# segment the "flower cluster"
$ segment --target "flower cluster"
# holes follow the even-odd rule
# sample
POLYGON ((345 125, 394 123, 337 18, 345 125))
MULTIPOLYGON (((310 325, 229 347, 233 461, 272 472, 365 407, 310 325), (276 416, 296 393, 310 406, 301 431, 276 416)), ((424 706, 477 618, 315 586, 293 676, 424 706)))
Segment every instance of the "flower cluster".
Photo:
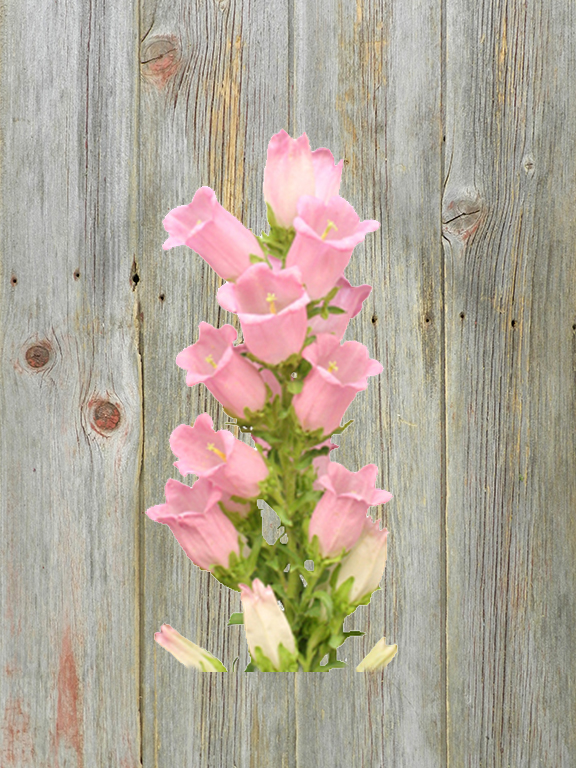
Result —
MULTIPOLYGON (((177 355, 176 364, 185 371, 188 387, 203 382, 242 432, 251 435, 255 448, 224 429, 216 430, 208 413, 199 415, 192 426, 180 424, 169 438, 179 474, 198 476, 192 487, 171 478, 165 485, 165 502, 146 511, 151 520, 167 524, 191 561, 240 594, 243 611, 231 617, 229 624, 243 624, 252 660, 246 671, 323 671, 347 665, 336 658, 336 650, 349 636, 365 634, 358 631, 343 632, 343 620, 378 589, 386 564, 387 532, 367 514, 369 508, 388 502, 393 495, 375 487, 379 469, 372 463, 354 473, 331 459, 332 437, 348 428, 340 422, 352 400, 382 368, 362 343, 342 340, 350 319, 358 314, 372 286, 352 286, 344 274, 355 247, 380 226, 376 220, 361 220, 351 205, 339 195, 343 160, 336 164, 327 148, 312 152, 305 134, 294 140, 281 130, 269 142, 263 189, 271 232, 257 237, 218 203, 214 191, 201 186, 190 204, 174 208, 163 221, 169 236, 163 248, 185 245, 197 252, 225 282, 216 295, 221 308, 238 315, 244 341, 236 345, 238 333, 231 324, 218 328, 201 321, 197 341, 177 355), (263 539, 259 498, 277 512, 285 534, 271 546, 263 539), (314 570, 304 567, 311 559, 314 570)), ((227 671, 214 657, 165 624, 155 639, 183 663, 205 671, 227 671)), ((383 638, 357 669, 381 668, 393 658, 397 646, 386 646, 383 638)))

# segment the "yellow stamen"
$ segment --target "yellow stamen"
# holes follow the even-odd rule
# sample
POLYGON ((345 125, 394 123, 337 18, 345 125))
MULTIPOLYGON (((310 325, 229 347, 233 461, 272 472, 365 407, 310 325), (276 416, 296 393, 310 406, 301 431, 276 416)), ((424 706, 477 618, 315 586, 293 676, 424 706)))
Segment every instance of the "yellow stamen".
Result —
POLYGON ((276 314, 276 310, 275 303, 274 303, 277 299, 274 293, 268 293, 267 296, 266 300, 269 304, 269 309, 272 314, 276 314))
POLYGON ((329 219, 325 230, 321 237, 322 240, 325 240, 326 237, 329 232, 333 229, 337 231, 337 226, 330 220, 329 219))
POLYGON ((199 218, 197 221, 195 226, 197 226, 202 223, 202 219, 199 218))
POLYGON ((329 364, 327 371, 330 373, 333 371, 338 371, 338 367, 335 361, 330 361, 329 364))
POLYGON ((215 368, 217 368, 217 364, 213 359, 213 358, 212 354, 209 354, 205 359, 205 361, 209 363, 215 368))
POLYGON ((226 455, 221 451, 215 447, 213 443, 209 443, 208 445, 207 443, 207 450, 213 452, 219 456, 223 461, 226 461, 226 455))

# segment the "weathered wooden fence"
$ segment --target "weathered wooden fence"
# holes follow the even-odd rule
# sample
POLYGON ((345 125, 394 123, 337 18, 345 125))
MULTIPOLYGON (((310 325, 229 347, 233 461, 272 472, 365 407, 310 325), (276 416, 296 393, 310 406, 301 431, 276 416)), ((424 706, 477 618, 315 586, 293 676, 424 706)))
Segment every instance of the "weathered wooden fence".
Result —
POLYGON ((576 658, 572 646, 576 614, 576 85, 576 5, 568 0, 419 0, 316 0, 124 0, 4 0, 0 7, 0 153, 1 505, 0 764, 3 768, 180 766, 188 768, 373 768, 570 768, 576 765, 576 658), (191 564, 166 527, 153 523, 142 512, 162 500, 165 480, 178 476, 167 441, 173 428, 207 410, 221 429, 225 415, 203 387, 188 388, 174 356, 196 340, 198 322, 231 322, 214 298, 220 280, 185 247, 163 253, 163 216, 207 184, 223 204, 258 233, 266 226, 261 189, 267 142, 281 127, 345 158, 342 192, 363 218, 377 218, 383 226, 357 249, 347 273, 352 283, 371 283, 374 290, 345 336, 364 342, 385 370, 349 408, 354 427, 341 437, 336 459, 353 469, 374 461, 394 500, 378 511, 390 531, 388 563, 381 590, 345 624, 368 632, 338 651, 351 666, 325 674, 204 674, 189 672, 153 641, 163 621, 242 671, 249 660, 242 628, 225 626, 240 597, 191 564), (380 673, 358 674, 353 668, 383 634, 400 648, 392 664, 380 673))

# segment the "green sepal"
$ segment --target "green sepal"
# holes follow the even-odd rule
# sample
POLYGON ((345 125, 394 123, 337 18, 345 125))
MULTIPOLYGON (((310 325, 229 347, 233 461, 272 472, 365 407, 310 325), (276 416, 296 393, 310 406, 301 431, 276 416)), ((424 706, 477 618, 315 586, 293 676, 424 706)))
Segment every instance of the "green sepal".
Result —
POLYGON ((309 345, 316 341, 316 337, 317 336, 313 335, 312 336, 308 336, 305 340, 303 345, 302 350, 309 345))
POLYGON ((259 671, 266 672, 294 672, 298 671, 298 660, 281 642, 278 647, 278 653, 280 660, 280 669, 276 669, 271 660, 266 657, 263 652, 261 647, 257 646, 254 650, 254 660, 259 671))
POLYGON ((210 664, 217 668, 215 670, 211 669, 205 669, 202 660, 199 660, 199 663, 202 668, 202 672, 214 672, 212 671, 221 672, 228 672, 227 668, 225 667, 219 659, 210 655, 209 658, 210 664))
POLYGON ((243 624, 244 624, 243 613, 244 612, 235 612, 231 614, 231 615, 227 625, 228 626, 243 624))
POLYGON ((347 311, 339 307, 333 305, 328 307, 328 312, 332 314, 345 314, 346 312, 347 311))
POLYGON ((252 661, 248 664, 248 665, 245 670, 245 672, 254 672, 258 671, 258 668, 254 665, 252 661))
POLYGON ((337 435, 341 434, 352 424, 354 420, 352 419, 351 419, 343 425, 339 427, 331 432, 331 435, 337 435))
POLYGON ((301 379, 293 379, 287 386, 287 391, 293 394, 299 394, 302 390, 305 382, 301 379))

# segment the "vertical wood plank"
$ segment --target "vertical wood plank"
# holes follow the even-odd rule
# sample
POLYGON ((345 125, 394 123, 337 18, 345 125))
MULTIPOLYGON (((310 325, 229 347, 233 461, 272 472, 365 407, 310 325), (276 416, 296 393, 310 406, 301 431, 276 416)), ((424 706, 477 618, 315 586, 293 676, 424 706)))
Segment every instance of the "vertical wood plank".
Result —
MULTIPOLYGON (((279 130, 287 127, 288 81, 288 20, 286 2, 158 2, 147 0, 141 5, 142 77, 140 128, 143 238, 140 258, 145 440, 141 510, 163 501, 164 484, 169 477, 183 480, 174 466, 169 444, 170 433, 179 423, 192 423, 199 413, 209 412, 219 430, 229 419, 204 386, 186 388, 184 372, 175 365, 176 354, 198 339, 198 323, 203 320, 219 327, 227 322, 237 325, 236 316, 221 310, 215 296, 221 281, 198 255, 183 246, 164 253, 161 246, 167 236, 161 221, 171 208, 188 203, 201 185, 213 187, 220 202, 246 225, 258 233, 267 226, 262 184, 268 139, 279 130)), ((142 516, 142 560, 143 761, 145 766, 171 764, 197 768, 295 766, 294 676, 286 674, 243 674, 249 659, 243 627, 225 627, 231 613, 241 609, 240 596, 191 563, 166 528, 142 516), (182 634, 218 656, 231 672, 235 657, 240 657, 234 675, 207 675, 187 670, 155 643, 153 635, 164 621, 171 624, 182 634)), ((265 530, 275 515, 266 515, 265 530)))
POLYGON ((502 0, 486 0, 474 5, 452 0, 447 5, 446 123, 447 127, 446 185, 444 203, 446 271, 448 635, 449 766, 572 766, 576 752, 576 667, 571 634, 575 619, 576 401, 574 374, 576 359, 576 224, 572 211, 576 188, 575 158, 576 126, 573 74, 576 63, 576 17, 573 3, 509 3, 502 0))
POLYGON ((366 630, 366 637, 348 641, 338 653, 350 666, 321 676, 297 675, 298 766, 445 766, 444 722, 444 547, 442 481, 443 390, 442 349, 442 266, 439 217, 441 188, 440 53, 440 3, 346 3, 336 0, 313 3, 295 0, 294 67, 294 135, 306 131, 313 147, 326 146, 345 161, 341 194, 351 201, 361 218, 378 218, 382 228, 356 249, 346 273, 353 284, 369 283, 374 287, 362 313, 350 324, 345 338, 360 340, 384 366, 384 372, 356 397, 345 416, 356 421, 338 440, 341 447, 331 457, 354 470, 372 462, 380 466, 379 486, 391 491, 395 498, 380 510, 371 510, 389 529, 388 561, 381 591, 347 620, 345 627, 366 630), (354 667, 382 636, 399 647, 397 658, 383 672, 358 674, 354 667))
POLYGON ((137 94, 135 23, 137 19, 133 3, 105 4, 21 0, 3 4, 0 25, 0 378, 0 562, 2 630, 0 637, 0 764, 5 768, 139 765, 137 544, 136 538, 140 436, 139 364, 131 271, 137 240, 137 169, 134 161, 137 94))

